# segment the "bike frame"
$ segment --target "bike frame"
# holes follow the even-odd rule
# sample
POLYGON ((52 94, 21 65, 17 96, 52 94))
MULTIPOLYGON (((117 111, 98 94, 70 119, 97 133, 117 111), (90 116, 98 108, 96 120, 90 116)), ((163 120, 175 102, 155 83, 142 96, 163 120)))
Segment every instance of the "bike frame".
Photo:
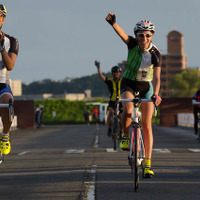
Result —
POLYGON ((139 106, 136 104, 134 104, 134 109, 132 123, 131 122, 131 127, 133 127, 133 130, 130 131, 131 135, 131 141, 130 146, 129 157, 130 159, 132 155, 136 148, 134 145, 134 142, 137 141, 137 146, 138 156, 137 154, 138 160, 138 166, 141 165, 142 162, 145 157, 144 146, 143 138, 141 129, 141 125, 139 123, 139 106), (137 135, 136 133, 137 131, 137 135))

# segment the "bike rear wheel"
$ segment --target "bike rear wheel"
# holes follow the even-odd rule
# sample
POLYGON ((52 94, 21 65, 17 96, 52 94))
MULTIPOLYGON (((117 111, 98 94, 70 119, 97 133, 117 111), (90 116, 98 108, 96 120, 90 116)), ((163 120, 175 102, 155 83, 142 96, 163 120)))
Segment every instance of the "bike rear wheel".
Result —
POLYGON ((113 123, 113 149, 116 150, 117 148, 117 136, 119 129, 118 123, 118 119, 115 115, 113 123))
POLYGON ((200 141, 200 113, 198 113, 198 138, 197 139, 199 143, 200 141))

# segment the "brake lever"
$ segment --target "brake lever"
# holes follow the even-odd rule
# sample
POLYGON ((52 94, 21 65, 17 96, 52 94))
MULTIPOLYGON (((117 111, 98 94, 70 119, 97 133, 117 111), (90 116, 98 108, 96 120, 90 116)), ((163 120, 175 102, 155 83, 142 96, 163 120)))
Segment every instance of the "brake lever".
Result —
POLYGON ((153 102, 154 106, 154 109, 153 116, 157 116, 157 111, 156 100, 156 96, 154 94, 151 98, 153 102))

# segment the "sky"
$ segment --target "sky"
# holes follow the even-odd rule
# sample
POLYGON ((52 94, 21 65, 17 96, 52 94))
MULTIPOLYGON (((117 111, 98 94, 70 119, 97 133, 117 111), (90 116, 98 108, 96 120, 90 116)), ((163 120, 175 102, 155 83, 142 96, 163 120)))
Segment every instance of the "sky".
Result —
POLYGON ((100 61, 102 72, 106 72, 110 71, 111 67, 127 59, 127 47, 122 41, 109 24, 105 20, 106 15, 110 12, 115 13, 117 22, 124 30, 129 35, 133 35, 133 29, 136 23, 143 19, 149 20, 155 25, 156 31, 152 42, 159 48, 162 54, 166 54, 167 50, 167 34, 174 29, 180 32, 184 35, 184 52, 187 56, 188 67, 200 67, 198 54, 200 43, 199 35, 200 31, 199 19, 200 19, 200 0, 99 0, 36 0, 32 1, 26 0, 1 0, 1 3, 5 5, 7 10, 7 17, 2 30, 6 33, 15 37, 19 40, 19 54, 14 68, 10 73, 10 78, 14 80, 21 80, 25 83, 29 83, 46 79, 61 80, 66 77, 75 78, 90 75, 97 73, 96 67, 94 65, 94 60, 100 61))

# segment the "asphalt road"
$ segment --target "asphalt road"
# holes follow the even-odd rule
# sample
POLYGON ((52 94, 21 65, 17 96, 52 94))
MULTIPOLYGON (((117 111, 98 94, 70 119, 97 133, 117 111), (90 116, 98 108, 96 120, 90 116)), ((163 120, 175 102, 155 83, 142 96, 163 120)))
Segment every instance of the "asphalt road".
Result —
POLYGON ((71 125, 67 126, 47 126, 39 129, 27 130, 16 130, 11 132, 11 140, 12 150, 10 154, 5 157, 5 161, 0 166, 0 199, 21 200, 45 199, 50 200, 67 199, 71 200, 86 199, 90 200, 94 199, 99 200, 128 200, 134 199, 147 200, 151 199, 156 200, 174 199, 176 200, 199 199, 200 193, 200 144, 195 141, 193 134, 193 130, 188 128, 182 128, 154 127, 154 148, 153 153, 152 166, 156 175, 151 179, 144 179, 140 178, 139 189, 137 193, 134 192, 132 176, 128 165, 127 154, 119 149, 115 152, 112 151, 112 140, 106 136, 106 125, 101 125, 97 126, 93 125, 89 126, 85 125, 71 125))

